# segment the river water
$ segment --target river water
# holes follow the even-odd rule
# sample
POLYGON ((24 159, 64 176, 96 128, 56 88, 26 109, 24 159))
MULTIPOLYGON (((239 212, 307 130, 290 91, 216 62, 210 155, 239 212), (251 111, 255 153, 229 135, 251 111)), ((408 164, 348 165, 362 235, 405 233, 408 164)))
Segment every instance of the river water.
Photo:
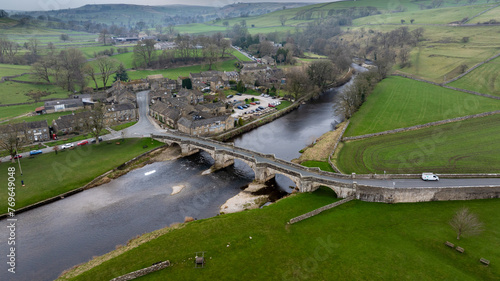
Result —
MULTIPOLYGON (((111 182, 39 208, 16 215, 16 274, 7 273, 8 236, 7 221, 3 219, 0 225, 0 250, 2 262, 0 280, 53 280, 64 270, 110 251, 138 235, 162 228, 176 222, 183 222, 186 216, 201 219, 218 215, 220 205, 240 192, 240 188, 253 180, 254 174, 251 169, 240 161, 235 161, 235 165, 208 175, 200 175, 213 164, 213 159, 207 154, 203 152, 195 155, 172 161, 154 163, 133 171, 111 182), (179 193, 171 196, 172 186, 184 185, 186 187, 179 193)), ((334 127, 342 119, 335 115, 333 107, 336 95, 344 86, 325 93, 294 111, 270 123, 249 132, 235 139, 235 145, 264 153, 275 154, 278 158, 289 160, 300 156, 299 150, 305 147, 317 138, 334 127)), ((276 175, 276 184, 284 190, 294 185, 292 181, 282 175, 276 175)))

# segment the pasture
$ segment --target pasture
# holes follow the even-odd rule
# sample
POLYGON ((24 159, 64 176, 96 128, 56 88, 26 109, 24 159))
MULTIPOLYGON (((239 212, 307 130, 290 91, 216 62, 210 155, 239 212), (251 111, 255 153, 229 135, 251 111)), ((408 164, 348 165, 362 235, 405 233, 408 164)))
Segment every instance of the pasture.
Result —
POLYGON ((500 114, 478 118, 412 131, 369 138, 367 139, 346 142, 338 155, 337 166, 343 172, 349 174, 353 172, 363 174, 376 173, 381 174, 385 171, 390 174, 405 173, 419 173, 430 171, 437 173, 500 173, 500 133, 498 129, 500 125, 500 114))
POLYGON ((422 82, 396 76, 392 76, 380 82, 355 115, 351 118, 351 122, 344 136, 354 136, 413 126, 441 120, 497 110, 500 108, 500 100, 496 100, 457 91, 422 82))
POLYGON ((148 266, 159 261, 169 260, 172 266, 145 276, 140 280, 257 280, 398 280, 402 278, 413 280, 494 280, 500 273, 497 266, 484 267, 479 262, 480 257, 488 257, 492 262, 500 259, 498 247, 491 246, 500 243, 500 217, 491 215, 500 211, 500 199, 463 201, 432 202, 408 204, 387 204, 352 201, 293 225, 285 224, 292 218, 336 201, 335 194, 330 190, 323 188, 313 193, 297 194, 262 209, 257 209, 200 220, 147 234, 138 240, 150 241, 142 244, 132 240, 128 246, 119 247, 113 252, 74 269, 80 275, 63 277, 57 280, 107 280, 148 266), (448 222, 460 207, 468 207, 485 225, 485 231, 480 235, 458 240, 448 222), (195 269, 193 260, 196 251, 205 251, 205 269, 195 269), (447 240, 466 248, 466 254, 460 254, 444 245, 447 240))
POLYGON ((453 87, 475 91, 481 93, 493 95, 500 96, 500 58, 497 58, 485 64, 484 64, 458 80, 453 82, 448 85, 453 87))

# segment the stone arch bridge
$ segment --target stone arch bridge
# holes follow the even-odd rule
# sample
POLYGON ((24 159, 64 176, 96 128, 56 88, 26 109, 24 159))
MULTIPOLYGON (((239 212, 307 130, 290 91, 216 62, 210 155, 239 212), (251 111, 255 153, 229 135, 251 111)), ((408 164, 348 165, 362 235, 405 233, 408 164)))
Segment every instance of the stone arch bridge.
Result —
POLYGON ((255 174, 255 181, 262 183, 272 178, 278 173, 288 177, 293 181, 300 192, 311 192, 322 186, 330 187, 341 198, 352 196, 362 201, 391 203, 406 202, 416 202, 500 198, 500 174, 448 175, 439 175, 443 178, 450 178, 447 183, 425 182, 416 179, 420 176, 415 174, 399 175, 393 175, 388 178, 384 175, 347 175, 322 171, 318 168, 310 168, 277 158, 273 155, 259 153, 235 146, 231 143, 224 143, 199 137, 168 133, 170 134, 152 134, 152 138, 170 145, 179 145, 184 157, 198 152, 202 150, 210 154, 215 161, 212 170, 220 169, 233 164, 235 159, 239 159, 252 168, 255 174), (396 188, 394 180, 387 180, 396 177, 400 179, 396 188))
POLYGON ((276 158, 274 155, 264 154, 238 147, 236 147, 231 143, 225 143, 198 137, 183 135, 152 135, 153 138, 169 145, 179 145, 183 156, 192 155, 202 150, 211 155, 215 162, 211 168, 213 171, 224 168, 233 164, 235 159, 241 160, 254 170, 256 182, 263 183, 272 178, 277 174, 281 174, 287 177, 293 181, 300 192, 308 192, 316 190, 321 186, 326 186, 335 191, 338 196, 344 198, 355 194, 356 184, 352 182, 351 176, 346 175, 342 175, 345 179, 337 180, 331 176, 336 174, 322 171, 318 168, 309 168, 287 161, 276 158))

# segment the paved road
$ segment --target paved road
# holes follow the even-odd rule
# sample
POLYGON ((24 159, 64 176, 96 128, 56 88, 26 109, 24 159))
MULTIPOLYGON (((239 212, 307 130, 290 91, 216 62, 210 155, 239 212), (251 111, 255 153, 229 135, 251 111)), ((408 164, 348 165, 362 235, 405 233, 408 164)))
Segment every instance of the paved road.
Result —
MULTIPOLYGON (((479 178, 477 179, 442 179, 436 182, 427 181, 423 181, 419 179, 403 179, 387 180, 373 179, 369 180, 355 179, 358 184, 384 187, 407 188, 424 188, 447 187, 487 186, 491 185, 500 186, 500 178, 479 178)), ((303 176, 309 176, 321 179, 332 180, 343 183, 352 183, 353 179, 345 179, 327 176, 303 170, 291 165, 275 162, 271 160, 240 149, 235 146, 234 152, 250 157, 254 157, 258 162, 271 164, 294 172, 299 173, 303 176)), ((189 140, 197 142, 204 145, 212 146, 219 150, 233 151, 233 148, 234 147, 224 145, 206 140, 185 136, 180 136, 175 134, 165 133, 160 134, 179 138, 183 140, 189 140)))

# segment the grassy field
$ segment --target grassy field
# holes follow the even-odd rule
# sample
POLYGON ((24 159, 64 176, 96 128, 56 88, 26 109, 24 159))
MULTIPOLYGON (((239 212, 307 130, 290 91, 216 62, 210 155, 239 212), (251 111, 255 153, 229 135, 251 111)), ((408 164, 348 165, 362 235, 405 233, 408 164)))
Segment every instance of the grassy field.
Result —
POLYGON ((480 22, 480 23, 489 21, 489 20, 493 19, 497 21, 500 21, 500 7, 497 7, 483 14, 478 17, 471 20, 470 23, 476 23, 480 22))
POLYGON ((293 225, 285 225, 289 219, 335 201, 334 193, 328 190, 321 189, 313 193, 298 194, 261 209, 250 210, 191 222, 121 254, 74 278, 61 280, 107 280, 148 266, 159 261, 168 260, 173 266, 145 276, 140 280, 252 280, 334 280, 366 280, 496 280, 500 272, 497 266, 484 267, 479 262, 479 257, 487 257, 492 263, 500 259, 500 251, 494 245, 500 243, 500 217, 490 214, 500 212, 500 199, 465 201, 455 201, 406 204, 388 204, 353 201, 345 204, 293 225), (478 236, 456 240, 456 236, 448 223, 455 211, 462 207, 467 207, 478 216, 485 225, 485 231, 478 236), (205 251, 205 269, 195 269, 193 261, 196 251, 205 251), (466 249, 464 254, 460 254, 444 245, 444 241, 450 241, 466 249))
POLYGON ((38 102, 40 103, 22 105, 3 107, 0 108, 0 122, 4 121, 11 118, 27 113, 32 112, 38 107, 43 106, 44 102, 38 102))
POLYGON ((357 113, 351 118, 351 122, 344 136, 354 136, 379 132, 422 124, 457 117, 497 110, 500 108, 500 101, 469 94, 444 88, 430 84, 400 77, 392 76, 380 82, 357 113))
MULTIPOLYGON (((56 112, 48 114, 29 116, 17 118, 9 122, 10 123, 19 123, 24 121, 29 122, 45 120, 47 120, 48 125, 51 126, 53 120, 55 120, 62 116, 71 114, 71 111, 67 112, 56 112)), ((32 107, 34 108, 30 111, 34 111, 35 107, 32 107)), ((79 111, 74 111, 77 112, 79 111)))
POLYGON ((340 151, 337 164, 340 170, 345 173, 384 173, 420 173, 428 171, 439 173, 500 173, 500 133, 498 129, 500 125, 500 115, 494 115, 419 130, 370 138, 362 140, 347 142, 340 151))
POLYGON ((466 89, 482 93, 491 95, 500 96, 500 81, 499 77, 500 67, 500 58, 496 58, 498 59, 493 60, 488 63, 484 64, 470 73, 458 80, 449 84, 451 86, 459 88, 466 89))
POLYGON ((309 160, 310 161, 305 161, 301 163, 300 164, 306 167, 317 167, 324 171, 332 172, 336 172, 335 171, 330 165, 328 162, 321 161, 317 161, 309 160))
MULTIPOLYGON (((10 81, 0 84, 0 104, 8 104, 28 102, 30 98, 24 94, 27 93, 31 90, 36 91, 38 90, 51 92, 52 94, 43 98, 43 99, 58 98, 67 98, 70 92, 66 91, 59 87, 54 85, 38 85, 18 83, 10 81)), ((33 79, 31 78, 25 78, 28 79, 33 79)))
POLYGON ((116 131, 119 131, 125 129, 134 125, 138 122, 136 121, 132 121, 134 122, 130 122, 118 125, 112 127, 110 128, 116 131))
MULTIPOLYGON (((172 79, 176 79, 180 76, 185 77, 189 76, 189 73, 196 73, 208 70, 208 65, 192 65, 194 66, 179 67, 170 69, 156 70, 146 70, 128 71, 129 78, 132 80, 135 79, 145 78, 149 75, 157 74, 161 74, 165 77, 172 79)), ((236 59, 227 60, 220 62, 213 66, 212 65, 212 70, 227 71, 233 71, 235 68, 236 59)))
POLYGON ((19 65, 4 64, 0 64, 0 77, 18 75, 30 72, 30 68, 29 66, 19 65))
MULTIPOLYGON (((57 155, 53 153, 42 154, 32 158, 22 158, 21 163, 23 171, 23 176, 20 175, 19 171, 16 172, 16 209, 23 207, 74 189, 80 187, 94 179, 96 177, 120 165, 134 157, 151 149, 163 144, 154 140, 153 145, 150 138, 142 139, 128 139, 123 143, 119 145, 103 143, 96 145, 88 145, 71 150, 60 151, 57 155), (26 187, 21 187, 20 180, 24 180, 26 187), (148 148, 143 148, 144 145, 148 145, 148 148)), ((4 192, 0 194, 0 208, 4 214, 7 207, 7 193, 4 192)), ((17 163, 13 164, 9 162, 0 164, 1 169, 5 171, 11 166, 18 168, 17 163)), ((0 181, 7 182, 7 173, 0 174, 0 181)))
POLYGON ((415 19, 415 24, 444 24, 461 20, 466 17, 471 17, 490 7, 490 5, 475 5, 473 6, 440 8, 428 10, 421 10, 397 13, 388 13, 355 19, 352 25, 385 24, 400 24, 402 19, 406 21, 406 25, 409 25, 411 19, 415 19))

